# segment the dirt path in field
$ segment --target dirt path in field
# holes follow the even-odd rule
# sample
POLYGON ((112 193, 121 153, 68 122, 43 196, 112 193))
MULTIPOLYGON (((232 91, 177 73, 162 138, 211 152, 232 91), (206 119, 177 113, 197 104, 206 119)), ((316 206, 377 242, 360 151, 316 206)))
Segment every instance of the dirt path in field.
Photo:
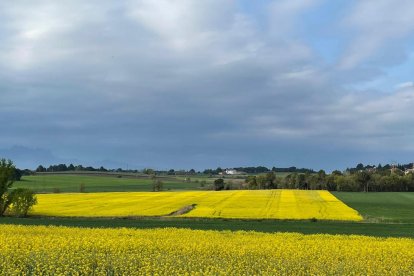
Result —
POLYGON ((182 208, 169 214, 168 216, 179 216, 187 213, 196 208, 197 204, 191 204, 193 205, 189 205, 185 206, 182 208))

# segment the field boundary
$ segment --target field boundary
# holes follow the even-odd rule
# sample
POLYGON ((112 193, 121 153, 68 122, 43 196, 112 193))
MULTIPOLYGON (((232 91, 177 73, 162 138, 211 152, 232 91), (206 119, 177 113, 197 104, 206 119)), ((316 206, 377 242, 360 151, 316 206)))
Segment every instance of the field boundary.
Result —
POLYGON ((4 217, 0 218, 0 224, 60 226, 90 228, 135 228, 139 229, 156 228, 164 228, 168 227, 201 230, 230 231, 252 231, 268 233, 281 232, 290 232, 306 234, 332 234, 359 235, 379 237, 403 237, 414 238, 414 224, 392 224, 340 221, 316 221, 316 222, 301 220, 252 220, 209 218, 159 217, 143 217, 105 218, 65 217, 36 217, 33 216, 25 218, 4 217))

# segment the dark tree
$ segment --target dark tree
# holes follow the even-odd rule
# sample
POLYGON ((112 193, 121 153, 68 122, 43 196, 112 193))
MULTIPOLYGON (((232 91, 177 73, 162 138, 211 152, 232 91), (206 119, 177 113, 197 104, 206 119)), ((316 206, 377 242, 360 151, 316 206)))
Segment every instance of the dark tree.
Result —
POLYGON ((39 165, 36 170, 36 172, 46 172, 46 168, 45 168, 41 165, 39 165))
POLYGON ((338 170, 335 170, 332 172, 332 176, 333 175, 337 176, 342 175, 342 172, 338 170))
POLYGON ((207 169, 203 171, 203 174, 207 174, 210 175, 214 174, 214 171, 211 169, 207 169))
POLYGON ((355 179, 357 183, 363 190, 363 191, 368 192, 369 190, 369 184, 370 178, 371 178, 369 173, 365 171, 360 171, 355 174, 355 179))
POLYGON ((155 173, 155 171, 153 169, 147 168, 143 170, 143 173, 149 175, 154 175, 155 173))
POLYGON ((224 180, 221 178, 217 179, 214 182, 214 189, 217 191, 223 190, 224 188, 224 180))
POLYGON ((249 189, 256 189, 257 187, 256 176, 248 176, 245 180, 245 181, 248 185, 249 189))
POLYGON ((15 169, 14 176, 14 181, 20 181, 22 176, 23 176, 24 171, 23 173, 23 171, 19 169, 15 169))
POLYGON ((153 185, 153 190, 154 192, 158 192, 163 190, 163 182, 159 180, 154 180, 153 185))
POLYGON ((15 166, 11 160, 1 159, 0 160, 0 216, 2 216, 13 200, 8 192, 8 190, 12 185, 14 181, 15 170, 15 166))
POLYGON ((356 167, 357 170, 363 170, 364 169, 364 165, 361 163, 359 163, 356 167))

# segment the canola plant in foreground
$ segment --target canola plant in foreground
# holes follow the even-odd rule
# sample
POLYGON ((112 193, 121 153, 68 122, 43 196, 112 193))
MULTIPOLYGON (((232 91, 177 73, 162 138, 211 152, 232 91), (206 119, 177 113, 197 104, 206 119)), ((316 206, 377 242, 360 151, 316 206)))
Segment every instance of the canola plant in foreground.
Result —
POLYGON ((328 191, 282 190, 235 190, 231 191, 196 191, 174 192, 128 192, 61 194, 37 194, 39 204, 35 206, 32 214, 50 216, 82 216, 86 217, 137 216, 167 216, 187 206, 195 205, 194 209, 186 213, 181 213, 180 216, 191 217, 224 218, 257 219, 308 219, 313 218, 329 220, 346 220, 357 221, 362 219, 358 212, 344 204, 328 191))
POLYGON ((0 275, 7 275, 306 275, 414 275, 414 240, 402 238, 378 238, 359 236, 331 235, 306 235, 294 233, 271 233, 190 230, 169 228, 165 229, 89 229, 60 227, 0 225, 0 275))

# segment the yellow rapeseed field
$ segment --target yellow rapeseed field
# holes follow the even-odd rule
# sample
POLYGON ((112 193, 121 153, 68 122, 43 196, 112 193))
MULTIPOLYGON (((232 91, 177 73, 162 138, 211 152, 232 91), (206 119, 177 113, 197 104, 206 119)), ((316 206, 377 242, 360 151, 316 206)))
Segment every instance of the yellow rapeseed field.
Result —
POLYGON ((0 225, 0 275, 414 275, 414 240, 402 238, 378 238, 359 236, 331 235, 306 235, 294 233, 272 233, 189 230, 172 228, 139 230, 133 229, 87 229, 60 227, 0 225))
POLYGON ((83 216, 87 217, 136 216, 166 216, 186 206, 196 204, 195 208, 187 213, 180 215, 187 217, 232 218, 255 219, 308 219, 313 218, 331 220, 352 220, 357 221, 362 219, 358 212, 347 206, 327 191, 281 190, 247 190, 243 191, 222 191, 218 192, 210 191, 162 192, 123 192, 101 193, 53 194, 38 194, 38 203, 31 214, 51 216, 83 216))

